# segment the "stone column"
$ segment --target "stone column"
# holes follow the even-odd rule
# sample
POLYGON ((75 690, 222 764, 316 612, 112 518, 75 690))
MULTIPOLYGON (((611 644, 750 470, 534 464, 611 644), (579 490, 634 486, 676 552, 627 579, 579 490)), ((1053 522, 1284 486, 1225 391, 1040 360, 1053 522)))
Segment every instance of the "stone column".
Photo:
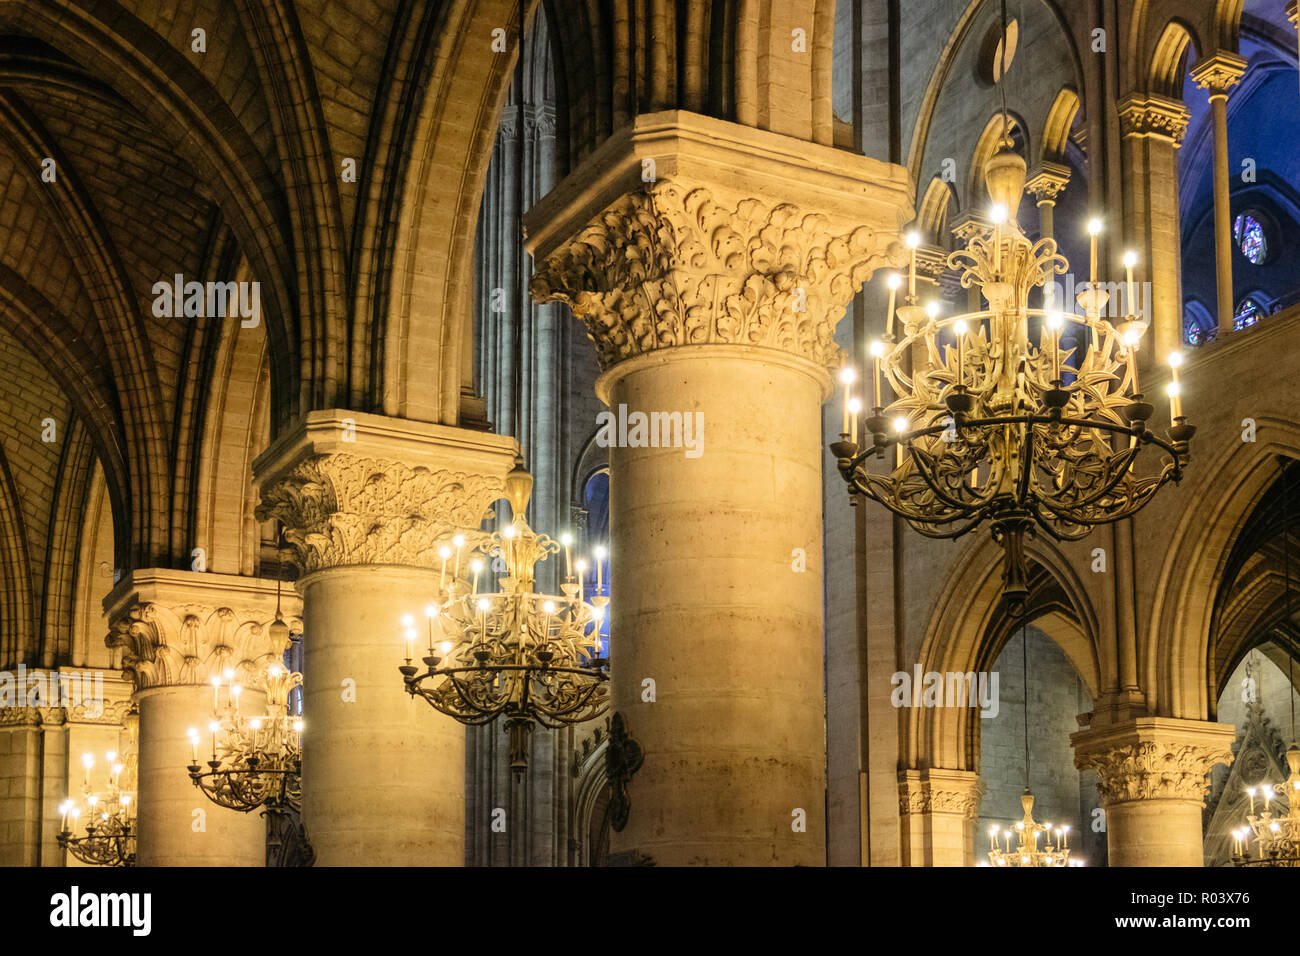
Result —
POLYGON ((529 244, 540 265, 531 290, 537 299, 566 301, 586 325, 605 371, 596 388, 616 417, 654 415, 655 436, 628 430, 611 447, 612 702, 644 758, 626 785, 627 824, 612 834, 612 852, 665 865, 824 864, 825 743, 822 623, 820 407, 831 391, 828 371, 845 362, 832 336, 847 303, 876 267, 906 262, 898 230, 912 217, 913 197, 904 169, 793 138, 683 112, 644 115, 615 135, 528 215, 529 244))
POLYGON ((1025 192, 1035 198, 1040 218, 1040 238, 1054 238, 1054 225, 1053 216, 1055 203, 1068 184, 1070 177, 1069 166, 1044 160, 1030 174, 1025 186, 1025 192))
POLYGON ((1122 156, 1126 174, 1123 178, 1126 239, 1139 251, 1136 278, 1151 287, 1151 314, 1146 316, 1152 328, 1150 362, 1162 364, 1169 353, 1181 349, 1183 324, 1181 281, 1181 243, 1179 209, 1177 152, 1186 130, 1189 115, 1182 103, 1153 95, 1129 94, 1118 103, 1122 135, 1122 156))
POLYGON ((508 437, 346 411, 314 411, 253 462, 262 498, 257 519, 278 518, 303 576, 297 581, 304 600, 304 668, 303 819, 320 865, 459 866, 465 863, 465 726, 406 693, 398 668, 404 655, 400 620, 405 613, 419 617, 438 586, 438 549, 460 531, 476 530, 503 489, 504 475, 513 464, 516 443, 508 437))
MULTIPOLYGON (((212 718, 213 698, 211 679, 232 668, 245 690, 242 706, 263 709, 266 703, 260 689, 268 666, 281 661, 286 647, 274 645, 268 625, 275 620, 276 588, 274 581, 225 574, 149 569, 131 571, 103 601, 110 625, 109 646, 121 648, 123 673, 135 682, 134 700, 139 710, 138 796, 138 864, 142 866, 263 866, 265 862, 265 820, 255 812, 246 814, 220 807, 208 800, 190 780, 187 768, 193 758, 187 732, 193 727, 203 736, 212 718)), ((284 619, 294 628, 299 603, 291 590, 280 600, 284 619)))
POLYGON ((1231 764, 1235 728, 1229 724, 1158 717, 1147 717, 1072 733, 1076 768, 1096 770, 1099 777, 1098 789, 1106 815, 1109 866, 1203 866, 1202 814, 1207 788, 1207 776, 1215 763, 1231 764))
POLYGON ((1229 200, 1229 155, 1226 104, 1229 90, 1239 82, 1245 71, 1247 60, 1229 51, 1219 51, 1212 56, 1202 58, 1190 73, 1197 86, 1208 91, 1212 115, 1214 143, 1214 191, 1216 268, 1217 276, 1219 337, 1223 338, 1233 330, 1234 299, 1232 278, 1233 226, 1229 200))
POLYGON ((974 830, 983 791, 977 772, 932 769, 922 771, 904 770, 899 772, 899 806, 903 843, 902 864, 906 866, 945 866, 962 867, 976 865, 974 830))

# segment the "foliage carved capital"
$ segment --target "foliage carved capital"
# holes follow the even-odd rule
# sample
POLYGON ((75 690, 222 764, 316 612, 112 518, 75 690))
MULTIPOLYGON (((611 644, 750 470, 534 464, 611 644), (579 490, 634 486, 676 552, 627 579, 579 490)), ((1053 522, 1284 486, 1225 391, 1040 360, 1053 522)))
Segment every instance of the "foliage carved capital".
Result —
POLYGON ((723 202, 710 187, 662 178, 620 197, 542 261, 530 284, 531 295, 539 302, 562 301, 584 322, 604 371, 634 356, 665 348, 695 345, 738 344, 780 349, 828 368, 842 364, 842 352, 833 340, 834 329, 850 299, 878 267, 906 261, 895 235, 863 226, 835 228, 825 214, 790 203, 774 203, 757 197, 723 202))
POLYGON ((1190 115, 1185 106, 1178 102, 1156 95, 1145 95, 1131 94, 1119 102, 1117 107, 1121 123, 1121 131, 1124 136, 1140 136, 1161 138, 1173 143, 1176 148, 1181 145, 1186 132, 1190 115))
POLYGON ((1075 750, 1074 762, 1077 769, 1095 771, 1099 776, 1098 791, 1104 808, 1129 801, 1162 799, 1191 800, 1204 804, 1207 789, 1207 776, 1215 764, 1231 765, 1234 757, 1232 748, 1235 732, 1231 725, 1161 718, 1138 718, 1132 725, 1078 732, 1071 737, 1075 750))
POLYGON ((901 815, 938 813, 958 815, 966 819, 976 819, 985 788, 976 772, 965 771, 935 770, 924 771, 907 770, 899 774, 899 810, 901 815))
POLYGON ((273 517, 281 522, 298 567, 306 573, 332 567, 375 564, 389 564, 436 568, 438 548, 458 532, 477 529, 494 501, 504 493, 504 481, 497 476, 440 468, 412 467, 392 459, 342 453, 310 455, 263 487, 256 517, 261 522, 273 517))

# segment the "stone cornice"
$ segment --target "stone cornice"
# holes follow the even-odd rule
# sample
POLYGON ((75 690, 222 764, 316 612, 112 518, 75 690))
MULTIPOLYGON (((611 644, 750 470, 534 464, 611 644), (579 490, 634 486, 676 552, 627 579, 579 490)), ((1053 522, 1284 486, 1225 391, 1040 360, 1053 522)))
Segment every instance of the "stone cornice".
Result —
POLYGON ((1117 105, 1123 136, 1144 136, 1161 138, 1180 146, 1185 135, 1190 115, 1185 106, 1179 102, 1158 95, 1132 93, 1122 99, 1117 105))
POLYGON ((993 231, 992 224, 973 212, 966 212, 951 221, 949 228, 959 245, 964 247, 972 237, 990 238, 993 231))
POLYGON ((913 217, 913 194, 905 170, 848 152, 683 111, 643 115, 613 135, 527 215, 528 247, 539 263, 530 290, 537 301, 565 301, 586 324, 603 370, 642 353, 683 346, 739 344, 780 349, 826 367, 839 364, 840 356, 832 331, 850 298, 877 267, 903 265, 907 254, 897 236, 902 225, 913 217))
POLYGON ((1211 97, 1220 96, 1226 97, 1230 89, 1238 83, 1244 74, 1248 64, 1246 59, 1237 54, 1221 50, 1211 56, 1202 58, 1190 71, 1190 76, 1199 88, 1207 90, 1211 97))
MULTIPOLYGON (((237 576, 158 569, 134 570, 103 601, 110 624, 107 645, 122 650, 122 674, 133 681, 136 692, 159 686, 204 684, 232 668, 244 686, 259 688, 268 666, 281 660, 287 644, 277 644, 269 626, 275 618, 276 586, 274 581, 237 576)), ((281 588, 281 612, 290 632, 301 632, 301 600, 292 588, 281 588)))
POLYGON ((899 809, 901 815, 937 813, 955 814, 967 819, 975 819, 985 790, 976 772, 932 769, 923 771, 905 770, 899 772, 899 809))
POLYGON ((1104 807, 1126 802, 1161 799, 1204 801, 1207 788, 1207 776, 1215 763, 1230 765, 1233 759, 1232 745, 1236 731, 1232 725, 1167 718, 1145 717, 1123 723, 1071 734, 1076 768, 1094 770, 1099 775, 1098 790, 1104 807))
POLYGON ((254 462, 254 472, 261 488, 258 521, 274 517, 282 523, 297 566, 307 573, 331 567, 383 564, 436 568, 438 548, 457 533, 474 533, 504 490, 504 476, 514 462, 515 442, 509 437, 341 411, 314 412, 254 462))
POLYGON ((1049 161, 1043 161, 1040 165, 1031 170, 1025 186, 1025 191, 1036 198, 1038 204, 1054 203, 1070 182, 1070 167, 1049 161))

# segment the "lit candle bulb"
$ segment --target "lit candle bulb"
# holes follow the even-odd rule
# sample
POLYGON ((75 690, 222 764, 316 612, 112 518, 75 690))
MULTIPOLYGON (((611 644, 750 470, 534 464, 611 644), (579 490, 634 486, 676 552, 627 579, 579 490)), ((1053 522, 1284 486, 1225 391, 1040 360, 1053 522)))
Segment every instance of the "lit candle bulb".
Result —
POLYGON ((192 755, 192 762, 197 765, 198 762, 197 756, 198 740, 198 733, 196 728, 189 728, 188 735, 191 743, 192 755))
POLYGON ((451 556, 451 549, 444 545, 439 548, 438 553, 441 560, 440 583, 440 590, 445 589, 446 585, 446 567, 447 561, 451 556))
POLYGON ((1249 812, 1253 814, 1255 811, 1255 803, 1256 787, 1248 787, 1247 791, 1250 801, 1250 810, 1249 812))
POLYGON ((550 621, 556 607, 552 601, 546 601, 543 605, 544 619, 542 633, 542 639, 549 642, 550 634, 550 621))
POLYGON ((596 560, 597 590, 597 594, 603 594, 603 562, 606 555, 606 549, 599 545, 594 548, 594 555, 596 560))
POLYGON ((84 781, 86 786, 90 786, 90 771, 94 764, 94 759, 92 755, 88 753, 84 753, 82 759, 84 770, 84 781))
POLYGON ((406 659, 409 663, 414 657, 414 648, 417 634, 414 627, 408 627, 405 631, 405 637, 406 659))
POLYGON ((459 534, 453 537, 453 544, 455 548, 455 568, 453 576, 453 580, 458 580, 460 571, 461 554, 465 544, 465 537, 459 534))
POLYGON ((1068 837, 1070 826, 1064 824, 1061 828, 1062 840, 1062 844, 1063 848, 1068 848, 1068 837))
POLYGON ((585 560, 580 558, 576 563, 578 587, 579 587, 578 593, 579 601, 583 601, 585 579, 585 575, 588 568, 588 564, 585 560))
POLYGON ((212 748, 212 760, 217 761, 217 734, 221 726, 216 722, 214 721, 210 723, 209 728, 211 736, 212 748))
POLYGON ((1169 394, 1171 399, 1171 417, 1177 418, 1182 416, 1181 401, 1181 384, 1179 378, 1179 370, 1183 364, 1185 358, 1181 352, 1174 352, 1169 355, 1167 360, 1171 370, 1171 381, 1169 394))
MULTIPOLYGON (((471 561, 470 566, 473 577, 473 593, 478 593, 478 585, 479 577, 484 567, 484 561, 480 558, 476 557, 471 561)), ((566 566, 568 559, 567 543, 566 545, 566 566)))
POLYGON ((1053 383, 1060 380, 1059 363, 1059 336, 1064 324, 1064 318, 1062 313, 1054 310, 1046 316, 1045 323, 1049 332, 1048 339, 1051 360, 1052 378, 1053 383))
POLYGON ((560 535, 560 540, 565 550, 565 574, 566 580, 572 577, 571 564, 571 556, 570 551, 573 539, 571 533, 565 532, 560 535))
POLYGON ((892 337, 896 305, 896 294, 902 282, 902 276, 897 273, 890 273, 887 278, 886 282, 889 292, 887 312, 886 337, 892 337))
POLYGON ((844 410, 842 434, 848 434, 850 430, 850 412, 849 407, 852 396, 852 385, 856 378, 856 373, 852 366, 845 366, 840 373, 840 380, 844 386, 844 410))
POLYGON ((1090 283, 1095 284, 1097 280, 1098 248, 1098 237, 1103 227, 1102 221, 1098 218, 1093 218, 1088 221, 1087 227, 1090 238, 1090 283))
POLYGON ((885 344, 878 339, 870 343, 868 351, 873 360, 873 367, 875 408, 883 407, 882 401, 881 378, 881 360, 885 353, 885 344))
POLYGON ((1181 392, 1181 388, 1179 382, 1170 382, 1166 387, 1166 391, 1170 401, 1170 407, 1171 421, 1176 423, 1177 419, 1182 418, 1181 400, 1180 396, 1181 392))
POLYGON ((856 445, 857 443, 858 421, 861 410, 861 401, 855 397, 850 401, 850 442, 856 445))
POLYGON ((908 431, 909 425, 908 418, 900 416, 894 420, 893 425, 895 432, 899 436, 897 445, 896 458, 896 467, 900 467, 903 465, 904 453, 904 446, 902 441, 902 437, 908 431))
POLYGON ((480 635, 480 642, 486 642, 486 615, 490 607, 490 601, 486 598, 480 598, 477 603, 477 609, 479 613, 480 635))
POLYGON ((233 701, 234 712, 237 716, 239 713, 239 702, 242 691, 242 687, 238 685, 232 685, 230 693, 233 701))
POLYGON ((214 676, 211 680, 214 689, 213 706, 213 713, 215 716, 219 708, 219 689, 221 681, 220 676, 214 676))
POLYGON ((967 325, 965 321, 959 319, 954 323, 953 328, 956 338, 957 346, 957 385, 964 385, 964 341, 967 331, 967 325))
POLYGON ((1136 293, 1133 275, 1133 270, 1138 261, 1137 252, 1128 249, 1123 256, 1123 264, 1126 270, 1127 310, 1127 315, 1136 315, 1136 293))
POLYGON ((920 234, 914 230, 906 235, 905 240, 910 252, 908 283, 908 297, 914 301, 915 296, 916 268, 916 252, 921 240, 920 234))
POLYGON ((997 204, 991 209, 990 217, 995 226, 994 233, 994 272, 999 273, 1001 269, 1002 227, 1008 216, 1007 207, 1003 204, 997 204))

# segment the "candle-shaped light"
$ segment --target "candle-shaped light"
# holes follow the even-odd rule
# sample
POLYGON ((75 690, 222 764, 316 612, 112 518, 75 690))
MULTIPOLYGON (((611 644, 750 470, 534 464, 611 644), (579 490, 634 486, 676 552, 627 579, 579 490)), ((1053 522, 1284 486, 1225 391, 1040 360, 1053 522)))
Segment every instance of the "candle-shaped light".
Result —
POLYGON ((551 601, 545 601, 542 607, 544 615, 544 620, 542 632, 542 639, 549 642, 550 634, 550 622, 555 610, 555 604, 551 601))
POLYGON ((840 373, 840 380, 844 387, 844 409, 842 434, 848 434, 850 430, 850 412, 849 408, 852 397, 852 385, 856 379, 856 372, 852 366, 845 366, 840 373))
POLYGON ((857 445, 858 420, 862 409, 861 402, 856 396, 850 402, 850 426, 849 439, 852 444, 857 445))
POLYGON ((197 752, 199 736, 196 728, 189 728, 188 735, 191 743, 192 755, 192 762, 197 765, 198 761, 197 752))
POLYGON ((606 554, 606 549, 602 546, 598 545, 593 549, 596 562, 597 588, 597 594, 603 594, 603 565, 606 554))
POLYGON ((1247 790, 1250 802, 1250 809, 1249 811, 1252 815, 1255 811, 1255 803, 1256 787, 1248 787, 1247 790))
POLYGON ((881 384, 881 361, 885 353, 885 343, 879 340, 875 340, 870 343, 868 351, 873 360, 874 394, 874 408, 883 408, 881 384))
POLYGON ((427 621, 428 645, 431 651, 434 644, 434 630, 435 619, 438 613, 438 608, 431 604, 426 606, 425 612, 427 621))
POLYGON ((486 642, 486 617, 487 613, 490 608, 490 602, 486 597, 478 599, 477 608, 479 616, 479 636, 480 642, 486 642))
POLYGON ((1059 361, 1059 336, 1064 324, 1064 317, 1062 313, 1054 310, 1048 313, 1045 319, 1045 324, 1048 330, 1048 345, 1051 361, 1051 381, 1056 382, 1060 380, 1059 361))
POLYGON ((1008 217, 1008 211, 1006 205, 999 203, 991 208, 990 217, 994 225, 994 273, 1000 273, 1001 267, 1002 228, 1008 217))
MULTIPOLYGON (((473 593, 478 593, 478 583, 480 575, 485 566, 482 558, 476 557, 470 562, 470 567, 473 577, 473 593)), ((566 546, 566 565, 567 563, 567 544, 566 546)))
POLYGON ((1097 280, 1098 250, 1098 237, 1103 227, 1102 221, 1098 218, 1093 218, 1088 221, 1087 227, 1090 238, 1090 283, 1095 284, 1097 280))
POLYGON ((1179 378, 1179 370, 1183 364, 1185 358, 1181 352, 1171 352, 1167 359, 1171 372, 1171 381, 1169 394, 1171 399, 1171 414, 1173 418, 1182 417, 1181 400, 1181 384, 1179 378))
POLYGON ((565 532, 560 535, 560 540, 565 550, 565 580, 572 578, 571 561, 571 546, 573 541, 572 534, 565 532))
POLYGON ((886 328, 886 337, 892 337, 896 305, 896 294, 902 282, 902 276, 897 273, 890 273, 886 280, 887 287, 889 291, 886 328))
POLYGON ((914 301, 915 296, 916 268, 916 251, 920 244, 921 238, 919 232, 913 230, 906 234, 905 241, 910 251, 908 281, 908 297, 914 301))
POLYGON ((904 458, 904 447, 902 439, 909 428, 909 420, 905 417, 901 416, 894 419, 893 426, 898 439, 896 457, 896 467, 902 467, 904 458))
POLYGON ((216 721, 212 721, 209 726, 211 736, 212 748, 212 759, 215 763, 217 759, 217 736, 220 726, 216 721))
POLYGON ((1136 315, 1136 291, 1133 276, 1133 270, 1137 263, 1138 259, 1137 253, 1133 250, 1127 250, 1123 256, 1123 264, 1126 270, 1127 315, 1136 315))
POLYGON ((242 691, 242 687, 239 685, 232 685, 230 691, 234 709, 234 714, 239 715, 239 702, 242 691))
POLYGON ((579 558, 575 565, 577 571, 578 593, 578 598, 581 603, 584 597, 584 591, 585 575, 588 568, 586 560, 579 558))
POLYGON ((438 553, 441 561, 440 576, 440 591, 446 588, 446 564, 452 553, 448 546, 444 545, 439 548, 438 553))
POLYGON ((84 782, 87 787, 90 785, 90 771, 94 764, 94 759, 92 755, 84 752, 82 760, 84 769, 84 782))
POLYGON ((217 714, 219 707, 219 691, 221 680, 219 676, 214 676, 211 680, 214 689, 213 706, 213 716, 217 714))
POLYGON ((965 383, 964 364, 964 340, 967 333, 967 325, 964 320, 958 319, 953 326, 953 330, 956 337, 957 351, 957 384, 963 387, 965 383))
POLYGON ((1127 359, 1134 395, 1140 394, 1140 389, 1138 383, 1138 368, 1136 358, 1140 335, 1136 330, 1131 329, 1124 334, 1124 344, 1127 350, 1127 359))
POLYGON ((453 537, 453 545, 455 548, 455 568, 453 576, 453 580, 459 580, 460 569, 462 552, 465 545, 465 536, 458 534, 453 537))

